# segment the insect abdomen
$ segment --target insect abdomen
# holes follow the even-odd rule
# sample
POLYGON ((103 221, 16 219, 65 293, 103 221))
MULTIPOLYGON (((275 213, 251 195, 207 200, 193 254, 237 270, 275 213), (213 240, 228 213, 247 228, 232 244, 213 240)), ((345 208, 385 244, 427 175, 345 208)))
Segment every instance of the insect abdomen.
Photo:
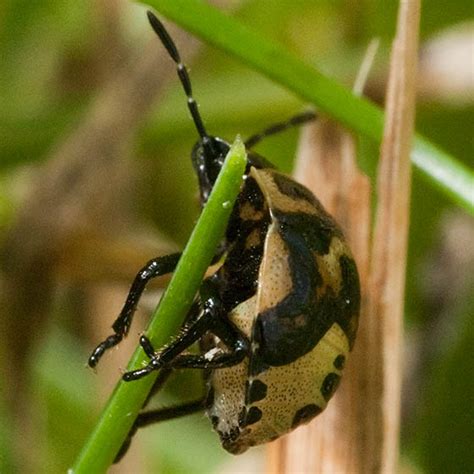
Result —
POLYGON ((251 354, 237 367, 215 371, 212 377, 216 397, 210 412, 225 448, 232 453, 241 453, 251 446, 272 440, 309 421, 323 410, 339 384, 346 358, 354 342, 359 312, 359 284, 356 267, 340 229, 307 189, 273 170, 251 168, 250 177, 256 181, 264 197, 271 220, 266 230, 265 242, 258 272, 258 288, 256 294, 233 310, 230 318, 250 338, 251 354))

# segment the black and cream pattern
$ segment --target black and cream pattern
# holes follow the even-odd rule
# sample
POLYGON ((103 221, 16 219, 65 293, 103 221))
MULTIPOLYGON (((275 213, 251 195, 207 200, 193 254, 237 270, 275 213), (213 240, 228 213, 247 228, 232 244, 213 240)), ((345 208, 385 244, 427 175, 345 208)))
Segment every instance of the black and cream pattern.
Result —
MULTIPOLYGON (((213 371, 208 382, 213 393, 213 402, 208 407, 208 412, 225 448, 232 453, 241 453, 251 446, 267 442, 309 421, 322 411, 338 386, 347 355, 353 346, 358 323, 360 292, 357 271, 349 249, 339 228, 311 193, 306 188, 274 170, 252 168, 247 182, 251 199, 246 199, 247 189, 243 190, 240 204, 235 208, 241 221, 237 227, 244 229, 232 248, 240 255, 244 252, 249 235, 258 228, 257 245, 251 261, 259 267, 251 270, 252 282, 242 273, 242 279, 248 286, 247 296, 230 311, 229 318, 251 341, 250 356, 236 366, 213 371)), ((221 271, 221 277, 233 266, 232 249, 221 271)))
MULTIPOLYGON (((323 411, 339 384, 348 354, 353 347, 358 325, 360 298, 359 280, 355 263, 341 230, 307 188, 275 170, 265 158, 249 151, 243 186, 232 212, 224 238, 214 257, 212 274, 203 281, 179 333, 166 346, 155 349, 145 334, 140 337, 140 343, 149 360, 148 364, 123 374, 123 380, 131 382, 160 369, 155 390, 159 390, 174 369, 201 369, 207 381, 208 392, 206 397, 171 407, 140 412, 116 460, 125 453, 136 430, 152 423, 186 415, 205 408, 213 426, 220 436, 223 447, 233 454, 242 453, 250 447, 271 441, 309 421, 323 411), (198 341, 201 351, 197 353, 187 350, 198 341)), ((190 78, 177 47, 162 23, 152 12, 147 12, 150 23, 175 65, 199 139, 192 150, 191 160, 198 179, 201 205, 206 204, 231 145, 224 139, 208 134, 193 95, 190 78)), ((89 365, 94 368, 105 353, 127 336, 139 301, 150 279, 175 271, 181 256, 180 252, 151 259, 136 275, 122 309, 112 327, 113 332, 96 346, 89 359, 89 365)), ((269 127, 247 139, 246 145, 249 149, 265 137, 316 118, 310 110, 269 127)))

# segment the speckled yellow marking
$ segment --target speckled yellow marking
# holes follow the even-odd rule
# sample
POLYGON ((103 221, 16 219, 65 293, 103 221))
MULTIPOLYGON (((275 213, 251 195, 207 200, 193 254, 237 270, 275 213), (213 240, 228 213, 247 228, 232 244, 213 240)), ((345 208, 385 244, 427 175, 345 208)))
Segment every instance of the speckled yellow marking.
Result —
MULTIPOLYGON (((214 390, 214 403, 209 412, 209 416, 218 418, 216 430, 224 434, 233 433, 238 437, 228 448, 231 452, 239 453, 254 445, 261 444, 292 430, 296 414, 310 407, 309 416, 302 418, 306 421, 326 407, 330 393, 324 397, 321 391, 325 380, 338 379, 342 372, 333 363, 338 356, 347 357, 349 350, 349 340, 339 324, 334 323, 312 350, 287 365, 270 367, 253 376, 249 376, 249 362, 247 358, 237 366, 214 370, 211 375, 211 383, 214 390), (266 385, 265 397, 245 405, 246 383, 255 379, 266 385), (244 406, 248 412, 253 408, 262 411, 261 419, 245 426, 239 426, 239 417, 244 406)), ((264 245, 264 254, 259 271, 259 282, 257 294, 234 309, 229 316, 232 321, 250 339, 257 315, 275 306, 292 291, 293 286, 288 258, 288 251, 278 229, 278 222, 273 218, 268 228, 264 245)), ((277 171, 267 169, 259 170, 252 168, 250 174, 256 181, 263 193, 271 216, 273 208, 285 212, 305 213, 318 216, 322 210, 316 205, 312 205, 307 199, 291 197, 281 193, 273 178, 277 171)), ((342 278, 339 260, 342 255, 350 253, 343 239, 335 235, 331 242, 329 254, 322 256, 314 252, 315 263, 325 284, 319 291, 324 292, 330 288, 336 295, 341 291, 342 278)), ((242 206, 240 215, 242 219, 259 219, 251 203, 242 206)), ((252 232, 247 239, 246 247, 258 240, 252 232)), ((251 350, 255 353, 256 346, 253 340, 251 350)), ((225 349, 221 342, 217 341, 220 348, 225 349)), ((300 324, 306 324, 304 316, 300 324)))
POLYGON ((339 260, 342 255, 350 255, 347 244, 337 236, 332 238, 328 254, 320 255, 313 251, 313 255, 316 261, 318 270, 323 280, 323 285, 317 288, 317 292, 318 296, 324 295, 328 287, 333 290, 334 294, 338 294, 341 288, 342 278, 339 260))
POLYGON ((276 209, 287 212, 300 212, 312 215, 318 215, 319 211, 314 205, 303 199, 298 199, 286 195, 281 192, 273 179, 273 176, 280 173, 271 169, 259 169, 251 168, 250 175, 255 178, 267 201, 270 209, 276 209))
POLYGON ((245 247, 246 249, 250 249, 252 247, 256 247, 260 245, 261 245, 262 241, 261 240, 261 230, 257 228, 250 233, 246 239, 245 243, 245 247))
POLYGON ((291 292, 293 284, 292 283, 288 259, 288 253, 286 250, 286 246, 279 233, 277 228, 277 224, 273 223, 269 226, 264 248, 264 257, 261 264, 259 272, 259 284, 257 296, 257 313, 262 312, 267 309, 275 306, 286 296, 291 292))
POLYGON ((254 221, 261 220, 263 217, 263 211, 257 211, 254 207, 251 202, 244 202, 241 206, 239 210, 239 215, 242 220, 250 220, 254 221))
POLYGON ((343 354, 346 358, 349 351, 349 344, 346 335, 338 324, 334 323, 327 333, 310 352, 290 364, 279 367, 272 367, 257 377, 269 387, 266 398, 251 405, 260 408, 263 414, 262 418, 256 423, 249 426, 239 439, 239 443, 243 446, 264 442, 275 436, 279 436, 291 430, 294 416, 297 411, 306 405, 315 404, 323 410, 328 404, 321 393, 321 387, 327 375, 333 372, 339 376, 343 373, 334 367, 333 362, 337 356, 343 354))

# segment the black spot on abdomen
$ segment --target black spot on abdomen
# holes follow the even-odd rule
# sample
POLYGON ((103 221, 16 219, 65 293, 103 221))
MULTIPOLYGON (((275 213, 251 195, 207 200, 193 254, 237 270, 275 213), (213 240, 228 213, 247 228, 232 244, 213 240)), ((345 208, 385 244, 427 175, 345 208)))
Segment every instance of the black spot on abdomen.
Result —
POLYGON ((343 370, 345 363, 345 356, 341 354, 340 353, 335 359, 333 363, 334 367, 339 370, 343 370))
POLYGON ((263 414, 261 410, 257 407, 251 407, 247 411, 246 407, 243 407, 240 413, 238 422, 240 427, 244 427, 253 424, 257 422, 261 419, 263 414))
POLYGON ((329 373, 325 378, 322 384, 321 388, 321 392, 325 400, 327 401, 331 398, 338 386, 340 381, 340 376, 335 373, 329 373))
POLYGON ((251 407, 248 411, 246 418, 246 424, 247 426, 253 424, 257 422, 261 419, 263 414, 261 410, 257 407, 251 407))
POLYGON ((300 425, 308 422, 323 410, 315 404, 308 404, 297 411, 294 416, 291 427, 293 429, 300 425))
POLYGON ((249 404, 259 401, 265 398, 267 393, 267 385, 261 381, 256 379, 249 383, 246 393, 246 403, 249 404))

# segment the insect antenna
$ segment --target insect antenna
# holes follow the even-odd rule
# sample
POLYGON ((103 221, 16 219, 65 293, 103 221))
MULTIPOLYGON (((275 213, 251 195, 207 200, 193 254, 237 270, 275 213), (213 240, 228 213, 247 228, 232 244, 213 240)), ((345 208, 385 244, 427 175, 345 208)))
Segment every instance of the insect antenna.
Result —
POLYGON ((245 141, 245 145, 248 149, 252 147, 261 141, 265 138, 269 136, 277 134, 290 128, 295 127, 316 119, 317 118, 316 114, 312 111, 307 111, 292 117, 286 121, 277 123, 250 137, 245 141))
POLYGON ((162 23, 151 11, 147 11, 148 19, 153 29, 160 39, 170 56, 176 64, 178 76, 180 80, 187 98, 187 103, 197 130, 205 146, 210 143, 209 136, 206 131, 201 117, 199 113, 197 103, 193 97, 190 78, 186 67, 181 60, 179 52, 174 42, 162 23))

